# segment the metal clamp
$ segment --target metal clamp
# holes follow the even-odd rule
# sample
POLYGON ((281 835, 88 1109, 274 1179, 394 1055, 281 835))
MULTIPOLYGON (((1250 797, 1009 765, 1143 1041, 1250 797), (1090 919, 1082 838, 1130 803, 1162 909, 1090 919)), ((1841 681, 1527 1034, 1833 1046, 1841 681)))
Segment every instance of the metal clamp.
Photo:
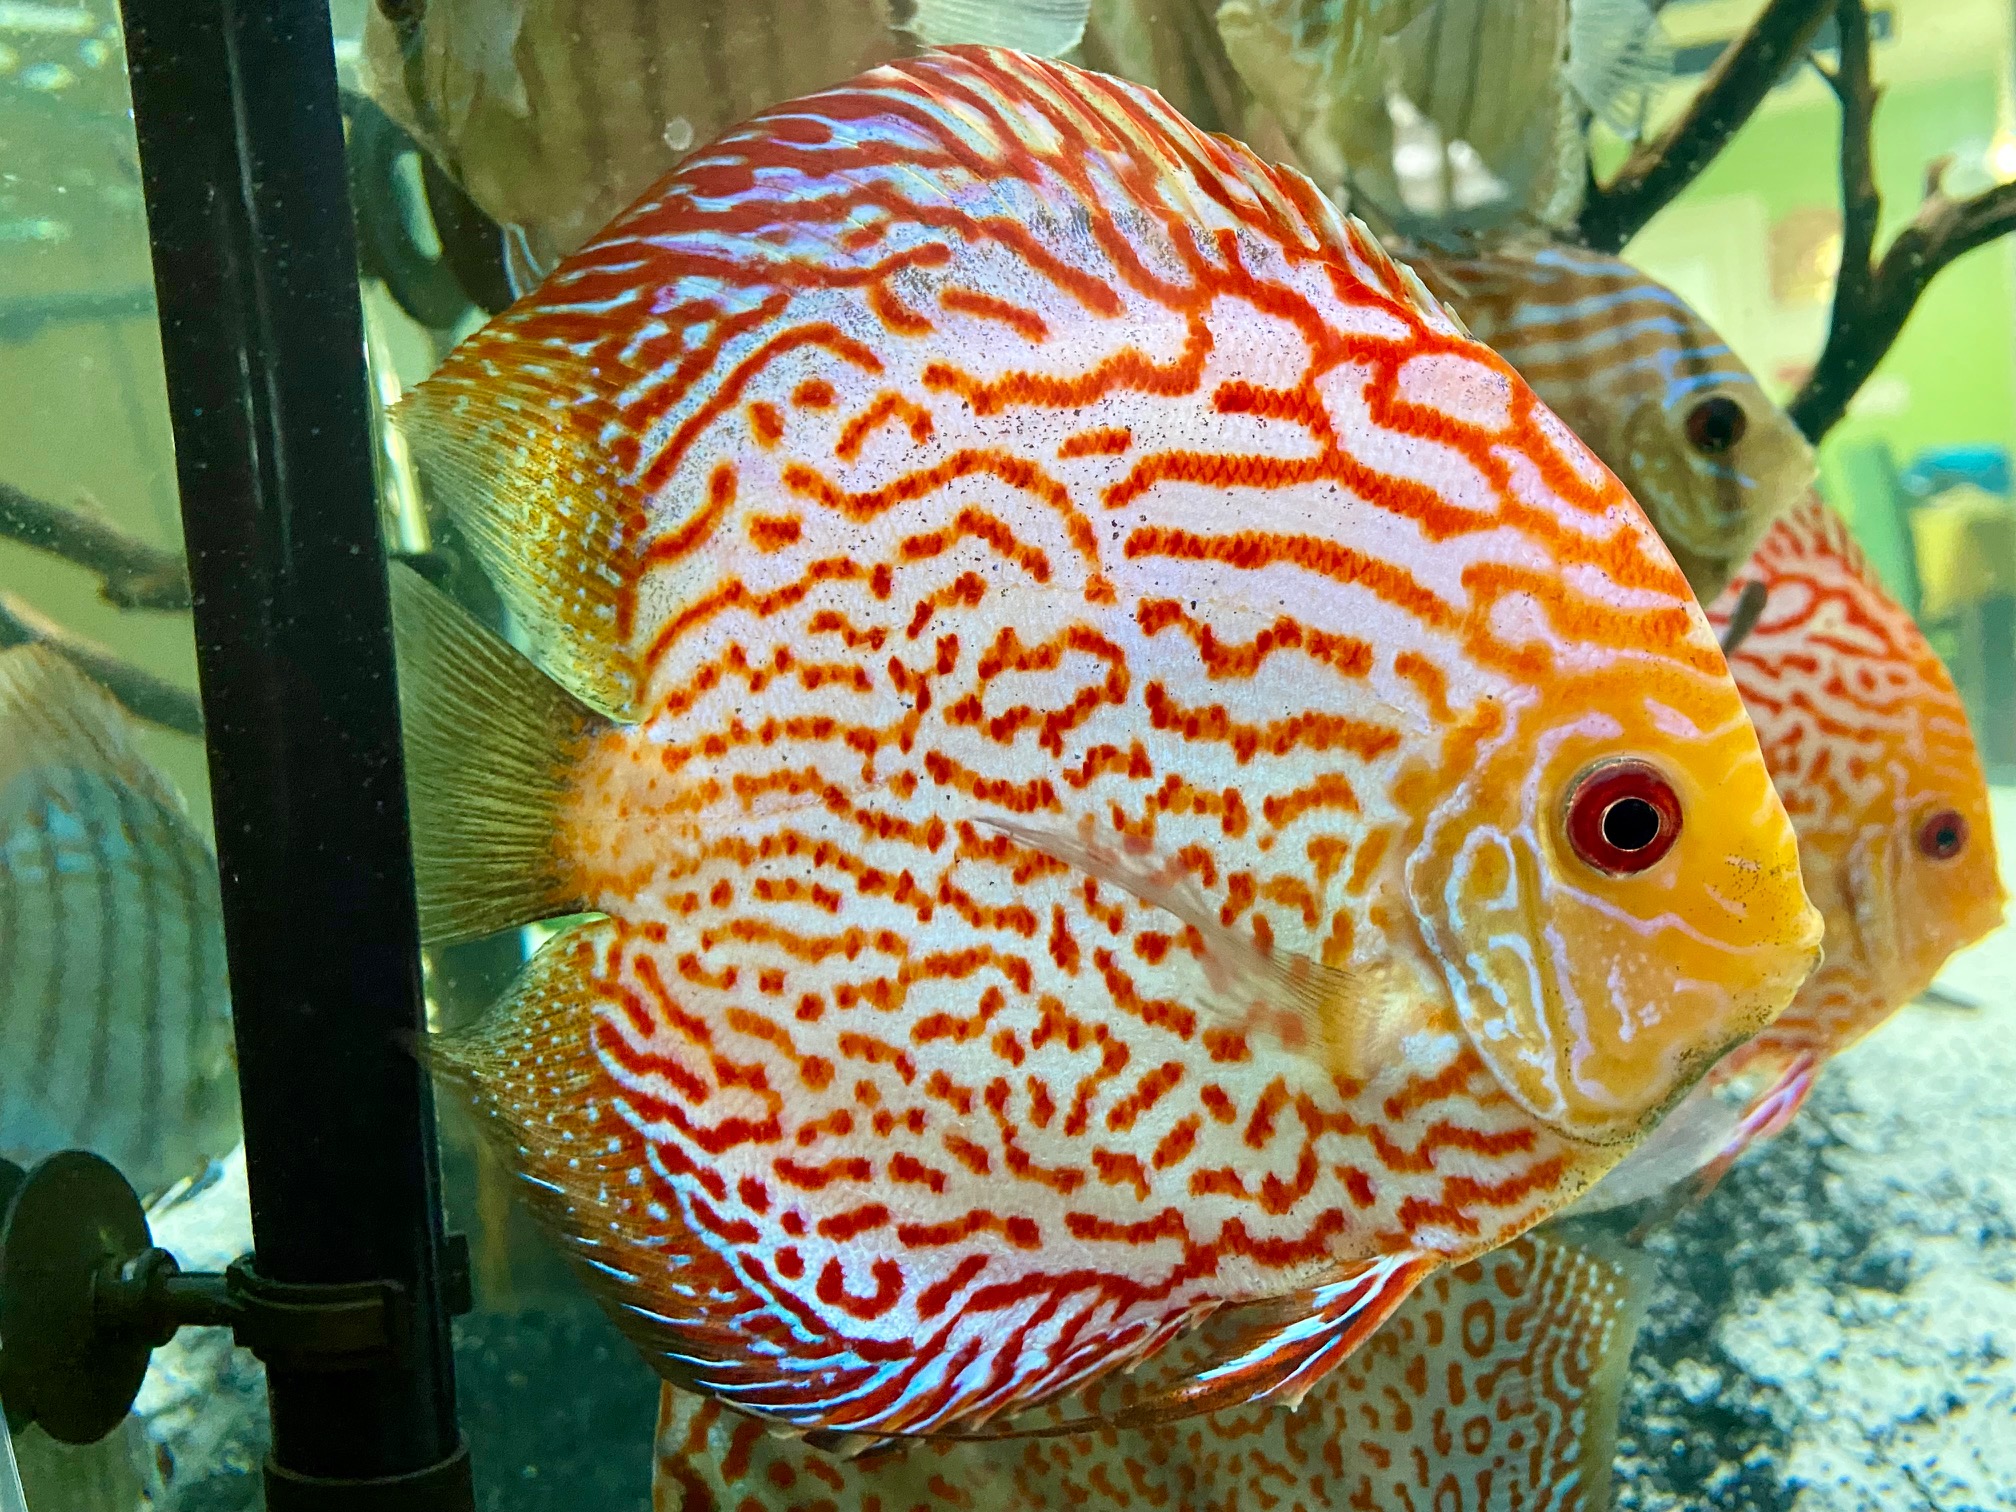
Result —
MULTIPOLYGON (((339 1372, 396 1364, 405 1358, 411 1338, 411 1305, 405 1288, 391 1281, 333 1284, 287 1284, 259 1275, 249 1258, 234 1262, 222 1273, 184 1273, 171 1253, 154 1246, 143 1207, 119 1171, 95 1155, 73 1150, 51 1157, 27 1172, 0 1160, 0 1401, 12 1426, 38 1423, 58 1441, 88 1444, 111 1432, 132 1408, 152 1352, 186 1326, 221 1326, 266 1363, 295 1370, 339 1372)), ((458 1234, 448 1236, 443 1269, 447 1305, 456 1315, 470 1310, 468 1242, 458 1234)))

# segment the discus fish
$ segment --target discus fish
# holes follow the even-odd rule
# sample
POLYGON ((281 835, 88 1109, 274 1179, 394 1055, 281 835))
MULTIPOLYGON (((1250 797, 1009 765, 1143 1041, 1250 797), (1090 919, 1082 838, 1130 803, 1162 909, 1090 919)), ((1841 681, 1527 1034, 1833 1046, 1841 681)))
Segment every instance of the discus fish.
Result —
POLYGON ((1811 492, 1771 532, 1709 614, 1719 627, 1729 625, 1747 584, 1763 585, 1763 608, 1728 658, 1796 832, 1806 886, 1826 921, 1824 961, 1775 1023, 1724 1059, 1683 1106, 1586 1198, 1587 1211, 1638 1200, 1706 1167, 1717 1174, 1752 1142, 1780 1131, 1801 1106, 1822 1067, 1922 992, 1950 956, 1998 926, 2005 903, 1990 826, 1989 794, 1965 711, 1946 670, 1909 614, 1884 590, 1841 519, 1811 492))
POLYGON ((1416 231, 1493 228, 1515 221, 1564 227, 1579 210, 1588 178, 1584 125, 1590 113, 1632 136, 1648 90, 1667 75, 1671 60, 1653 7, 1644 0, 1342 0, 1316 7, 1294 0, 1228 0, 1218 9, 1218 27, 1226 52, 1260 102, 1274 114, 1303 164, 1326 187, 1391 227, 1416 231))
POLYGON ((86 1147, 116 1164, 141 1194, 158 1192, 226 1154, 238 1140, 238 1111, 216 864, 170 785, 135 749, 127 717, 104 691, 48 646, 26 645, 0 652, 0 1156, 24 1166, 65 1148, 86 1147))
POLYGON ((1780 513, 1795 504, 1816 473, 1811 446, 1725 343, 1683 300, 1621 259, 1575 247, 1552 245, 1461 257, 1410 249, 1402 253, 1480 339, 1497 350, 1631 489, 1704 604, 1714 599, 1780 513))
MULTIPOLYGON (((1483 1257, 1436 1273, 1351 1358, 1316 1387, 1297 1411, 1255 1406, 1139 1430, 1112 1429, 984 1443, 932 1440, 846 1460, 765 1432, 759 1422, 667 1385, 661 1394, 653 1484, 654 1512, 709 1512, 712 1508, 760 1506, 775 1512, 997 1507, 1002 1512, 1095 1512, 1104 1508, 1348 1507, 1373 1512, 1483 1512, 1511 1508, 1598 1512, 1607 1507, 1617 1414, 1640 1311, 1636 1257, 1599 1255, 1546 1233, 1533 1233, 1483 1257)), ((1034 1431, 1053 1417, 1086 1415, 1139 1389, 1114 1377, 1080 1401, 1029 1416, 1034 1431)), ((1202 1352, 1188 1340, 1165 1353, 1166 1369, 1193 1363, 1202 1352)))
POLYGON ((1146 90, 1014 53, 962 49, 902 63, 763 115, 706 149, 447 361, 401 410, 418 466, 524 628, 536 670, 408 574, 397 575, 423 918, 437 936, 599 911, 549 944, 486 1026, 428 1052, 480 1111, 613 1312, 669 1377, 798 1428, 929 1432, 1059 1395, 1238 1303, 1220 1365, 1182 1387, 1181 1411, 1305 1390, 1430 1271, 1510 1239, 1593 1181, 1714 1058, 1788 1002, 1819 944, 1792 837, 1706 619, 1629 495, 1519 381, 1305 180, 1195 131, 1146 90))
POLYGON ((1046 52, 1068 51, 1084 31, 1088 0, 916 0, 894 7, 886 0, 523 0, 425 0, 404 39, 383 6, 370 7, 365 26, 366 85, 376 103, 428 149, 485 213, 509 230, 515 277, 546 270, 644 192, 688 151, 755 111, 935 43, 984 42, 1046 52))

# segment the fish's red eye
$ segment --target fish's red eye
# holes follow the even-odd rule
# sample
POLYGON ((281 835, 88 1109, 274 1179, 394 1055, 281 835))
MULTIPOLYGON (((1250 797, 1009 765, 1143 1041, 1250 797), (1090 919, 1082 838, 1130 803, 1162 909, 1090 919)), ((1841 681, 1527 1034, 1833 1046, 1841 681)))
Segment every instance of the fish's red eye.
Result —
POLYGON ((1966 846, 1968 835, 1968 827, 1965 818, 1955 810, 1947 809, 1931 815, 1919 828, 1917 839, 1918 849, 1925 855, 1936 860, 1947 860, 1959 855, 1966 846))
POLYGON ((1683 826, 1679 798, 1669 781, 1653 766, 1638 760, 1615 760, 1591 768, 1573 785, 1566 804, 1566 832, 1572 849, 1585 863, 1609 875, 1632 875, 1649 869, 1669 851, 1683 826))
POLYGON ((1689 410, 1685 423, 1688 439, 1697 451, 1710 456, 1720 455, 1741 440, 1747 428, 1747 415, 1739 403, 1725 395, 1714 395, 1700 401, 1689 410))

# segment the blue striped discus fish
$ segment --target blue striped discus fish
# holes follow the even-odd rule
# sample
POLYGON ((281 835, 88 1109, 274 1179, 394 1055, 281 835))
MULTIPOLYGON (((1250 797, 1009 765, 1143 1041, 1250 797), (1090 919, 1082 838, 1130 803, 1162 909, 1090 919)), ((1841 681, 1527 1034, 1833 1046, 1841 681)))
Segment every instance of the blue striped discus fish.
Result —
POLYGON ((1412 248, 1402 254, 1484 342, 1498 351, 1630 488, 1704 604, 1717 595, 1779 514, 1794 503, 1816 475, 1812 450, 1788 416, 1766 396, 1751 372, 1713 329, 1677 295, 1619 258, 1561 244, 1452 257, 1412 248))
POLYGON ((126 717, 107 693, 49 648, 33 644, 0 653, 0 1155, 24 1165, 63 1148, 86 1147, 115 1163, 142 1194, 160 1191, 228 1152, 239 1135, 217 866, 169 783, 135 750, 126 717))

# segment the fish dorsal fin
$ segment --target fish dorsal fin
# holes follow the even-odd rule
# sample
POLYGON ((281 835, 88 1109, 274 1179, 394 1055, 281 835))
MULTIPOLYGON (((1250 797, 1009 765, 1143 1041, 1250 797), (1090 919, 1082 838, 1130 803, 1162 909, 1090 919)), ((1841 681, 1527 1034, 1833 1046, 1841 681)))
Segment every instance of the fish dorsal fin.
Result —
POLYGON ((502 929, 582 910, 554 849, 571 768, 582 747, 601 721, 510 646, 403 564, 393 565, 390 582, 399 657, 399 690, 413 836, 415 879, 423 938, 435 943, 481 936, 502 929))
POLYGON ((1365 976, 1284 951, 1263 949, 1222 922, 1181 868, 1120 837, 1107 842, 1093 833, 1089 819, 1076 834, 990 817, 977 821, 1022 845, 1176 916, 1197 935, 1207 990, 1200 1006, 1239 1031, 1263 1033, 1294 1053, 1316 1055, 1330 1068, 1356 1080, 1365 1080, 1395 1053, 1402 1024, 1387 995, 1365 976))
POLYGON ((634 576, 629 561, 644 521, 644 502, 624 476, 610 441, 616 418, 615 394, 596 365, 564 348, 543 348, 536 356, 513 344, 510 315, 465 341, 450 364, 407 396, 393 413, 413 452, 429 497, 461 529, 507 607, 525 630, 534 661, 577 698, 615 719, 632 715, 638 694, 638 675, 628 636, 634 576))
POLYGON ((184 811, 180 796, 140 753, 132 741, 129 720, 111 695, 53 648, 32 643, 0 652, 0 765, 0 782, 23 770, 41 766, 75 766, 107 775, 175 814, 184 811))

